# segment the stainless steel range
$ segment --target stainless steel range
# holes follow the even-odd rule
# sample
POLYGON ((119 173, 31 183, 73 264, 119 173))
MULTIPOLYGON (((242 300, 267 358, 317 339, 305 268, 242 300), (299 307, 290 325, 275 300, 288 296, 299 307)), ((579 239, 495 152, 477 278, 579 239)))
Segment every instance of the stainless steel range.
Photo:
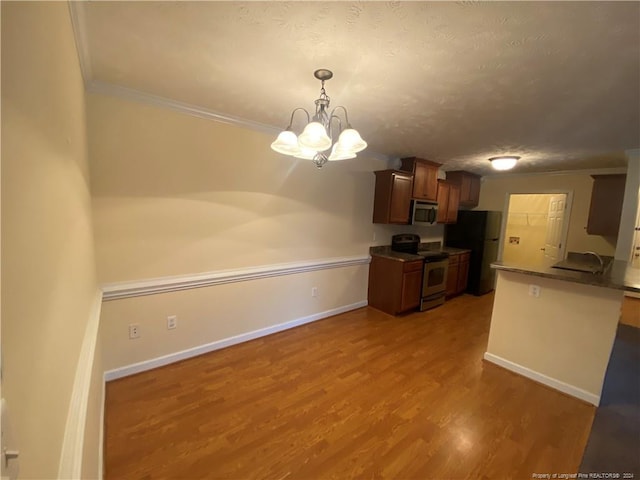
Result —
POLYGON ((419 250, 420 243, 420 239, 419 235, 413 234, 399 234, 393 236, 391 248, 395 251, 419 255, 424 258, 422 290, 422 296, 420 304, 420 312, 443 304, 445 300, 446 283, 448 270, 448 260, 449 254, 441 251, 427 250, 419 250))

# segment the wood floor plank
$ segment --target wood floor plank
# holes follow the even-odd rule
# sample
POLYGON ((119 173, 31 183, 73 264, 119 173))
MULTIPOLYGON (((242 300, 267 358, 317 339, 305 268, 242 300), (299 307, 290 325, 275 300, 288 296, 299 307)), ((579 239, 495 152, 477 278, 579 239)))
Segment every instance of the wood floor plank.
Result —
POLYGON ((493 297, 462 295, 436 309, 395 318, 371 308, 364 308, 119 380, 107 383, 105 422, 105 471, 107 479, 204 478, 229 479, 328 479, 531 478, 532 473, 577 472, 596 408, 481 360, 486 348, 493 297))

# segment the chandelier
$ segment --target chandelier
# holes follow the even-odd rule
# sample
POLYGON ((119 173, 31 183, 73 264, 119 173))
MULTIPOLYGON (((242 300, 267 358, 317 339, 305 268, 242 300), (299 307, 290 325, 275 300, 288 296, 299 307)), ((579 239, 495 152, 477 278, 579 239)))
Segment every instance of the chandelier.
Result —
POLYGON ((277 152, 299 158, 313 161, 319 169, 328 162, 355 158, 357 153, 365 149, 367 144, 356 130, 352 128, 349 122, 346 108, 342 106, 336 106, 329 114, 330 97, 326 94, 324 86, 326 80, 332 79, 333 73, 328 69, 319 69, 314 72, 314 77, 321 81, 320 97, 315 100, 315 115, 311 118, 309 112, 303 108, 296 108, 292 111, 289 124, 285 130, 279 134, 276 140, 271 144, 271 148, 277 152), (292 130, 294 116, 297 111, 305 111, 307 123, 301 134, 297 136, 292 130), (334 113, 339 109, 343 110, 344 116, 345 128, 343 129, 342 119, 334 113), (337 136, 337 142, 333 142, 337 136))

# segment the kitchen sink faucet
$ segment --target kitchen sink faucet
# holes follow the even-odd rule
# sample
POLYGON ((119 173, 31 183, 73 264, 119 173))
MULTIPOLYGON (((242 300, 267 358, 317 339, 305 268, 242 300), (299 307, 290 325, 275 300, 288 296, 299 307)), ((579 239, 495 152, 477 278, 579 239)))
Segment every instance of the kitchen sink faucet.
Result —
POLYGON ((600 255, 595 252, 591 251, 586 251, 581 253, 584 255, 590 255, 595 256, 598 261, 599 261, 600 267, 599 273, 603 273, 604 271, 604 262, 600 255))

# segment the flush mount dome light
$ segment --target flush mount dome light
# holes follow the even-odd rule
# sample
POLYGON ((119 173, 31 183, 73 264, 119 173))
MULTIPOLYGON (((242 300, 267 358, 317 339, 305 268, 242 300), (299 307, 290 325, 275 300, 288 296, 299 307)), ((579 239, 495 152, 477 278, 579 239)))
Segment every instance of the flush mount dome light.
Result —
POLYGON ((512 169, 520 158, 519 156, 501 156, 497 157, 493 157, 489 159, 494 169, 502 171, 512 169))

